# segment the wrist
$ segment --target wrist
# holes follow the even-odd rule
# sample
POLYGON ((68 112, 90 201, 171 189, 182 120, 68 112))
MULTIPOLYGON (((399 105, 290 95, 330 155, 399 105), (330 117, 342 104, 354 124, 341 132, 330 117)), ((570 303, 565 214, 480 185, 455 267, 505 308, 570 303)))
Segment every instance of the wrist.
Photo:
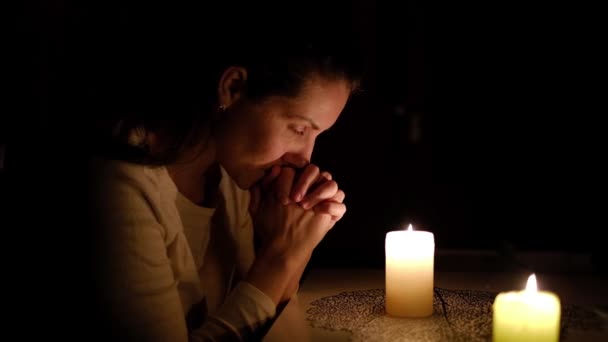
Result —
POLYGON ((263 249, 258 254, 247 276, 247 281, 263 292, 277 304, 281 302, 286 290, 298 269, 297 264, 293 258, 289 258, 283 253, 267 249, 263 249))

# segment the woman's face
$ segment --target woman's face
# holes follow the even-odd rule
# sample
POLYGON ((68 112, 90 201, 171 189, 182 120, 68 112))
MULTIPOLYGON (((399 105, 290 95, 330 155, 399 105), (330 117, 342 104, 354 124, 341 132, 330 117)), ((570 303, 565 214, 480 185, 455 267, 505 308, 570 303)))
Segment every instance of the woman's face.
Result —
POLYGON ((350 84, 343 80, 330 80, 319 77, 315 77, 306 83, 297 97, 271 96, 260 102, 239 101, 226 112, 214 135, 217 151, 217 160, 226 170, 241 188, 247 189, 264 176, 265 170, 274 165, 292 165, 300 168, 310 162, 316 137, 335 123, 347 102, 350 92, 350 84))

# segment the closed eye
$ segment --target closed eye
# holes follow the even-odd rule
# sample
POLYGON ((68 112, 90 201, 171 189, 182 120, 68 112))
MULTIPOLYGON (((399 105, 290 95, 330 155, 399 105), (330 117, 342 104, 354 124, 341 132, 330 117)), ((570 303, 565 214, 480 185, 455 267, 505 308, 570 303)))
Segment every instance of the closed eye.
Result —
POLYGON ((291 130, 296 134, 302 136, 304 135, 306 131, 306 127, 305 126, 301 127, 293 127, 292 125, 291 130))

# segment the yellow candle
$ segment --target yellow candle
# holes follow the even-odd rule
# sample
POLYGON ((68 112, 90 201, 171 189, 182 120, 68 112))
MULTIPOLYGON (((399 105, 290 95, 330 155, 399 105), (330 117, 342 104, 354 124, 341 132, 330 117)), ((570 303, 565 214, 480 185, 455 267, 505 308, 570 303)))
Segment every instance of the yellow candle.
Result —
POLYGON ((400 317, 427 317, 433 313, 434 264, 434 236, 431 232, 421 231, 413 231, 411 224, 408 230, 387 232, 385 244, 386 268, 385 272, 386 302, 386 312, 390 315, 400 317))
POLYGON ((493 305, 493 342, 500 342, 515 341, 522 342, 532 341, 537 342, 555 342, 559 341, 561 307, 559 297, 553 293, 545 291, 537 291, 535 274, 528 278, 527 285, 525 291, 500 293, 496 298, 493 305))

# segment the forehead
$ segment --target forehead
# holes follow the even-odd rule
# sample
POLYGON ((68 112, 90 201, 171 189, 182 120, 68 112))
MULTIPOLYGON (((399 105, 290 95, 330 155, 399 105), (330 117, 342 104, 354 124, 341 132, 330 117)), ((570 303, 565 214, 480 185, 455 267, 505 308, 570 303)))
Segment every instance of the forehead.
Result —
POLYGON ((270 104, 280 111, 282 115, 308 118, 316 123, 321 130, 325 130, 334 124, 345 105, 350 94, 350 85, 346 80, 329 79, 315 76, 305 82, 298 95, 294 97, 275 97, 270 100, 268 104, 270 104))

